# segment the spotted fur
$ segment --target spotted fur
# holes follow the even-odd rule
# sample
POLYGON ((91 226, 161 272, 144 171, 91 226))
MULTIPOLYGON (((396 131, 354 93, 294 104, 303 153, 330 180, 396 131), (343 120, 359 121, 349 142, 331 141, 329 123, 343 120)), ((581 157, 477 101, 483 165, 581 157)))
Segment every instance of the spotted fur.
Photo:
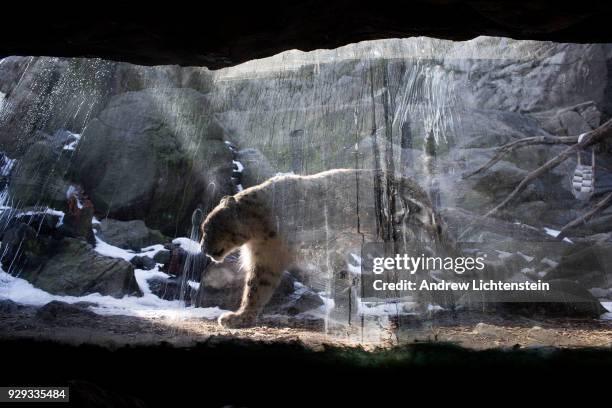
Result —
MULTIPOLYGON (((376 178, 382 174, 371 170, 336 169, 308 176, 288 175, 274 177, 261 184, 244 190, 236 195, 225 197, 208 215, 201 225, 202 250, 217 262, 240 247, 242 267, 246 270, 246 283, 240 308, 236 311, 224 314, 219 319, 220 324, 227 327, 241 327, 253 325, 280 282, 281 274, 297 261, 300 247, 309 246, 329 247, 330 243, 334 244, 357 243, 379 239, 381 228, 376 192, 374 186, 376 178)), ((400 197, 393 222, 394 227, 402 228, 402 237, 412 233, 411 240, 418 234, 425 235, 428 239, 439 240, 442 232, 439 218, 432 208, 426 193, 412 180, 402 177, 397 182, 394 194, 400 197)))

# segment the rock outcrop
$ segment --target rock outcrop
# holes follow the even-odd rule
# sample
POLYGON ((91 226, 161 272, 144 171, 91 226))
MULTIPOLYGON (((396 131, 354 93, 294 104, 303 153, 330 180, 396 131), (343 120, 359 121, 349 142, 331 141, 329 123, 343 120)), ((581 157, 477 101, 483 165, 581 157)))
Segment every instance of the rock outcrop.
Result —
POLYGON ((17 220, 2 234, 0 250, 3 255, 1 259, 3 269, 9 273, 27 280, 35 286, 53 294, 62 295, 81 296, 92 293, 98 293, 119 298, 128 295, 137 295, 141 294, 134 276, 134 267, 129 262, 119 259, 105 257, 95 252, 92 246, 84 240, 65 236, 57 225, 59 218, 42 213, 39 213, 28 217, 38 217, 39 224, 35 224, 30 218, 29 223, 17 220), (38 226, 37 230, 32 226, 38 226))
POLYGON ((23 157, 19 159, 11 177, 9 193, 14 200, 25 207, 29 206, 46 205, 53 208, 64 208, 67 198, 66 194, 71 184, 65 177, 70 165, 71 152, 58 147, 53 136, 43 135, 42 140, 31 145, 23 157))
POLYGON ((198 205, 209 207, 218 201, 221 196, 232 193, 229 183, 231 175, 231 155, 224 143, 222 131, 206 112, 210 109, 207 97, 194 90, 186 89, 150 89, 142 91, 126 93, 112 99, 98 117, 91 120, 84 131, 79 148, 74 159, 73 178, 79 181, 90 194, 96 208, 111 217, 122 220, 141 219, 148 225, 166 234, 176 236, 188 228, 192 211, 198 205))
POLYGON ((138 250, 152 245, 163 244, 171 240, 156 230, 148 228, 142 220, 122 221, 106 218, 101 221, 99 225, 99 234, 102 239, 109 244, 120 248, 127 249, 138 250))

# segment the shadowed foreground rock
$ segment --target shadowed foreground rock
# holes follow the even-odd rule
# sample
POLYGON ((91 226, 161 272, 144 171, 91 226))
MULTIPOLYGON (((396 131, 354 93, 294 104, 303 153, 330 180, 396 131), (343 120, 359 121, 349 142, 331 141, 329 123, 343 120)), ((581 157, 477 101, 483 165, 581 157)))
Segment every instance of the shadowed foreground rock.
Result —
MULTIPOLYGON (((447 344, 414 344, 393 349, 368 352, 362 349, 327 346, 314 351, 297 342, 282 343, 245 341, 225 337, 177 349, 168 345, 105 348, 89 345, 73 346, 47 341, 21 340, 3 340, 0 345, 7 355, 28 355, 40 364, 36 371, 21 363, 10 370, 1 370, 0 379, 5 383, 56 383, 70 385, 73 406, 161 407, 186 406, 197 403, 207 406, 286 406, 287 401, 296 400, 296 384, 308 384, 311 389, 299 396, 299 403, 317 407, 322 400, 343 406, 348 403, 361 402, 367 397, 387 405, 390 401, 405 402, 409 395, 401 389, 428 389, 433 379, 443 373, 449 378, 444 387, 449 404, 457 401, 459 395, 465 395, 466 389, 475 384, 481 389, 498 389, 500 381, 516 379, 530 383, 545 384, 549 381, 559 387, 578 387, 588 381, 588 386, 603 389, 607 377, 596 374, 598 369, 606 369, 612 362, 612 352, 604 349, 549 349, 473 351, 447 344), (254 367, 265 368, 268 373, 278 373, 271 389, 268 376, 255 376, 237 386, 227 379, 237 379, 254 367), (171 367, 181 375, 160 375, 159 367, 171 367), (196 389, 204 384, 209 393, 179 392, 196 389), (318 384, 333 384, 333 392, 319 390, 318 384), (126 360, 138 370, 125 369, 126 360), (567 373, 584 373, 578 377, 567 373), (384 385, 373 384, 384 380, 384 385), (379 386, 389 391, 379 391, 379 386)), ((512 399, 512 392, 505 400, 512 399)), ((438 402, 446 398, 436 397, 438 402)))
POLYGON ((97 316, 95 313, 87 309, 88 304, 85 301, 84 304, 70 304, 58 301, 52 301, 37 310, 36 317, 49 323, 73 321, 78 324, 80 320, 93 319, 97 316))

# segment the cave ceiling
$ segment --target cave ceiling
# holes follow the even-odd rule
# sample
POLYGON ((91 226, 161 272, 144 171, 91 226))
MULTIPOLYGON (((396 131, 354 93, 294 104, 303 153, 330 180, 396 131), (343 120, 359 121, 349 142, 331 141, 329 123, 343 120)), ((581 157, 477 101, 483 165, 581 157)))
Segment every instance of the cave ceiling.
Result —
POLYGON ((176 64, 186 66, 205 66, 211 69, 217 69, 268 56, 290 49, 309 50, 336 47, 365 40, 426 36, 456 40, 466 40, 482 35, 563 42, 612 42, 612 2, 604 1, 464 1, 442 0, 360 2, 345 0, 313 1, 257 1, 244 5, 234 2, 201 3, 197 8, 193 3, 154 3, 113 6, 102 4, 77 7, 24 5, 22 10, 5 16, 0 27, 0 56, 21 55, 72 57, 96 57, 145 65, 176 64))

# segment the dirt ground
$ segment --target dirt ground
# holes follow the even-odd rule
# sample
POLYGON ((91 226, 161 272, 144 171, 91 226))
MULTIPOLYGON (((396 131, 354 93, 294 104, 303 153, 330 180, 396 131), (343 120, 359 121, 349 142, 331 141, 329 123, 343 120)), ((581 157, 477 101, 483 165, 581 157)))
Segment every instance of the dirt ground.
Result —
POLYGON ((416 323, 404 320, 398 323, 399 328, 394 331, 396 341, 400 344, 423 341, 438 341, 452 343, 471 349, 544 347, 548 346, 564 348, 597 347, 612 347, 612 321, 608 320, 589 319, 551 318, 533 318, 522 316, 499 316, 480 313, 462 313, 459 318, 444 317, 428 320, 417 319, 416 323))
POLYGON ((459 317, 443 315, 429 318, 406 316, 391 322, 373 321, 343 329, 325 328, 321 322, 313 321, 303 328, 291 321, 264 320, 264 325, 252 328, 231 330, 222 328, 214 321, 201 319, 145 318, 122 316, 100 316, 86 309, 73 307, 65 313, 54 313, 33 307, 20 306, 0 309, 0 338, 4 340, 25 339, 54 340, 71 344, 91 344, 118 347, 126 345, 148 345, 166 343, 179 347, 188 347, 197 343, 213 343, 241 339, 265 343, 298 343, 315 351, 329 346, 371 349, 390 348, 397 345, 424 342, 445 342, 472 349, 507 348, 524 348, 548 346, 563 348, 602 347, 612 347, 612 321, 589 319, 540 319, 512 316, 507 318, 483 314, 463 314, 459 317))

